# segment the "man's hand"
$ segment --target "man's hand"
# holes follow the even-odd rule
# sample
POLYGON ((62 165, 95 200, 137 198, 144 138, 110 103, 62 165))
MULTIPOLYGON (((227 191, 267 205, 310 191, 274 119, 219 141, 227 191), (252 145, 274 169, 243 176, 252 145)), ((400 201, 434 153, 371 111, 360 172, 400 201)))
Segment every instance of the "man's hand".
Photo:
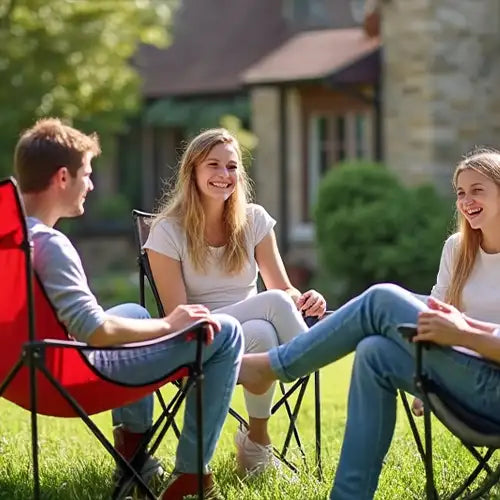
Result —
POLYGON ((221 330, 221 325, 211 314, 208 308, 202 305, 179 305, 168 315, 164 319, 170 326, 174 330, 180 330, 199 320, 203 320, 208 322, 209 326, 205 340, 207 344, 211 344, 214 338, 214 334, 221 330))
POLYGON ((414 342, 432 342, 441 345, 460 345, 460 335, 469 329, 467 322, 460 311, 454 307, 438 300, 430 296, 428 303, 430 310, 421 312, 420 311, 417 323, 417 334, 413 339, 414 342))
POLYGON ((315 290, 309 290, 301 295, 297 300, 296 304, 298 309, 306 316, 315 316, 321 318, 324 314, 326 310, 326 300, 320 293, 315 290))

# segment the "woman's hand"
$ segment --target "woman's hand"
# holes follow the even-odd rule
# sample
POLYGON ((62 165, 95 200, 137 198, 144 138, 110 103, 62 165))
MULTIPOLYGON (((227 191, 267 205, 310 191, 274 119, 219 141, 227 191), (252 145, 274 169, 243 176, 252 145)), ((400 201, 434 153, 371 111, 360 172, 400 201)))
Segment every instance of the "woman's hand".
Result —
POLYGON ((420 311, 417 323, 417 334, 413 339, 414 342, 424 342, 422 341, 432 342, 441 345, 460 345, 460 337, 464 331, 468 331, 469 327, 465 319, 458 309, 434 298, 430 297, 428 303, 430 310, 421 312, 420 311))
POLYGON ((323 316, 326 310, 326 300, 320 293, 315 290, 309 290, 301 295, 296 302, 297 308, 306 316, 314 316, 320 318, 323 316))

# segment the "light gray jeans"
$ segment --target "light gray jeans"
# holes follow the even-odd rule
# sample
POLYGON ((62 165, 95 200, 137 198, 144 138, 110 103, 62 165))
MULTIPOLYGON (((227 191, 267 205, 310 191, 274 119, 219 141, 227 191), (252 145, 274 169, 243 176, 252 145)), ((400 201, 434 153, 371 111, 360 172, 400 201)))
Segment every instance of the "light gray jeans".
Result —
MULTIPOLYGON (((299 334, 306 332, 308 328, 290 296, 286 292, 279 290, 268 290, 231 305, 214 310, 213 312, 227 314, 238 320, 242 325, 244 340, 244 353, 250 353, 267 352, 272 348, 288 342, 299 334)), ((257 418, 270 418, 275 387, 275 383, 267 392, 261 395, 254 395, 245 390, 244 393, 247 410, 250 417, 257 418)))

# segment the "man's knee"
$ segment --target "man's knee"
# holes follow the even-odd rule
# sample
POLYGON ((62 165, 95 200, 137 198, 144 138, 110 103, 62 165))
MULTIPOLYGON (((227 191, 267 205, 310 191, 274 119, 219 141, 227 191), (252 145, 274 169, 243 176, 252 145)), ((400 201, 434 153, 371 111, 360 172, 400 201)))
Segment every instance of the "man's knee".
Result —
POLYGON ((237 347, 241 349, 243 345, 243 333, 241 325, 238 320, 231 316, 227 314, 221 313, 217 313, 212 316, 221 324, 221 330, 216 335, 226 338, 237 347))
POLYGON ((108 314, 120 317, 132 319, 148 319, 151 317, 148 311, 142 306, 138 304, 134 303, 126 303, 115 306, 105 312, 109 313, 108 314))

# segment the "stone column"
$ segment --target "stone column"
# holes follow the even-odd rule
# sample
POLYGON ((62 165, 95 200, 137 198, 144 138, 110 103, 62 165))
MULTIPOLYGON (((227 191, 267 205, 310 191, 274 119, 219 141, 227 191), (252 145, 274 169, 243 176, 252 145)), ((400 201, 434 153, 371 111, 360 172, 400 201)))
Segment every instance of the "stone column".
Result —
MULTIPOLYGON (((273 217, 278 218, 280 214, 280 134, 279 91, 276 87, 255 87, 251 89, 252 131, 258 138, 258 142, 253 163, 251 169, 251 175, 255 183, 256 201, 264 206, 273 217)), ((279 224, 277 228, 279 233, 279 224)))

